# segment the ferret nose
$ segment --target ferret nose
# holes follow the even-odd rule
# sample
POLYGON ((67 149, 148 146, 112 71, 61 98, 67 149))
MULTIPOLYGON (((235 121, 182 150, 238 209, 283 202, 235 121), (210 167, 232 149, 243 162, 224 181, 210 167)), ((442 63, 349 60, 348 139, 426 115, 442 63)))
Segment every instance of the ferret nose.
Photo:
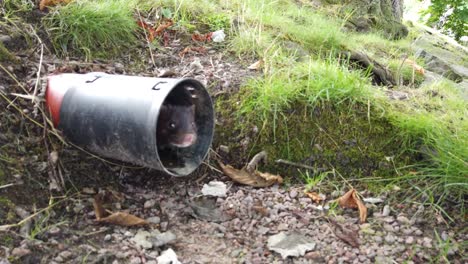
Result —
POLYGON ((184 135, 184 139, 183 141, 189 145, 193 144, 194 143, 196 139, 196 135, 194 134, 186 134, 184 135))

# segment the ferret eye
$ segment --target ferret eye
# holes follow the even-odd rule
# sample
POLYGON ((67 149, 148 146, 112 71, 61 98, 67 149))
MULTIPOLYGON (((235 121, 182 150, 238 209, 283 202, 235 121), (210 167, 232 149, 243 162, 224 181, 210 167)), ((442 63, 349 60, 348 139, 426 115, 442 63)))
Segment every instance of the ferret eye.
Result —
POLYGON ((177 126, 173 123, 170 123, 169 127, 170 125, 170 128, 175 129, 176 127, 177 126))

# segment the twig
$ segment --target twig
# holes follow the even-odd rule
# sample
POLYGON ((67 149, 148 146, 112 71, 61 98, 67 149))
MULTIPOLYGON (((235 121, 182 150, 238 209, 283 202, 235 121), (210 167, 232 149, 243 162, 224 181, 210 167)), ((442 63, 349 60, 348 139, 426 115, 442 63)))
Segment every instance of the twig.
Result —
MULTIPOLYGON (((152 63, 154 68, 156 68, 156 64, 154 58, 151 48, 150 44, 149 39, 146 32, 146 28, 143 28, 143 30, 148 47, 148 48, 150 55, 152 63)), ((140 21, 143 22, 139 9, 137 8, 136 10, 140 21)))
POLYGON ((315 172, 317 169, 311 166, 294 162, 286 160, 280 159, 279 159, 275 161, 276 163, 288 165, 297 167, 306 169, 311 170, 315 172))
POLYGON ((35 103, 35 98, 37 94, 38 87, 40 80, 40 75, 42 67, 43 59, 44 48, 44 44, 43 44, 41 39, 39 38, 35 32, 34 33, 38 39, 40 43, 41 47, 40 59, 38 67, 37 74, 36 82, 34 88, 32 99, 32 102, 35 103))
POLYGON ((12 183, 8 184, 7 184, 0 186, 0 190, 1 189, 7 188, 18 184, 12 183))
POLYGON ((246 167, 246 171, 251 172, 253 172, 256 168, 259 162, 262 161, 266 161, 267 157, 267 152, 265 151, 261 151, 253 157, 251 161, 250 161, 246 167))

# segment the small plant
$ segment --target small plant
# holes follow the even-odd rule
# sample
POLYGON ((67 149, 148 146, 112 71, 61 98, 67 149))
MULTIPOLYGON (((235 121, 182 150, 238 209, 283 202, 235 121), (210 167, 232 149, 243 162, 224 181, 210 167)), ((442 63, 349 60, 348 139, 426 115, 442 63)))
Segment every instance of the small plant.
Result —
POLYGON ((223 13, 215 13, 207 16, 202 19, 202 22, 208 25, 211 32, 212 31, 220 30, 222 29, 226 30, 230 29, 231 21, 230 17, 223 13))
POLYGON ((135 33, 137 29, 137 25, 133 15, 133 1, 115 0, 101 0, 95 1, 85 0, 83 1, 76 1, 64 6, 54 8, 44 19, 46 27, 51 37, 52 42, 57 53, 63 56, 76 55, 83 55, 88 58, 97 57, 105 57, 114 56, 122 52, 125 52, 136 43, 135 33))

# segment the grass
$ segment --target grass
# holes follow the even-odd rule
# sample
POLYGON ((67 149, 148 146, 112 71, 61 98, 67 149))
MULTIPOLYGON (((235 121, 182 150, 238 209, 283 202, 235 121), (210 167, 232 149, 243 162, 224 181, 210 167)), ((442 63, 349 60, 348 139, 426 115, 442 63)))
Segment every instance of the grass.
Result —
POLYGON ((137 26, 135 18, 133 17, 134 11, 135 1, 115 0, 117 1, 101 0, 95 1, 86 0, 82 1, 74 1, 67 5, 55 8, 45 17, 44 21, 50 35, 52 42, 57 53, 63 56, 78 55, 84 55, 88 58, 97 57, 110 57, 126 52, 136 44, 135 32, 137 31, 137 26))
MULTIPOLYGON (((357 168, 364 165, 364 159, 385 163, 391 157, 390 168, 384 171, 376 169, 392 183, 397 180, 404 180, 423 185, 441 196, 451 193, 464 194, 467 189, 468 138, 463 131, 468 131, 466 105, 451 82, 441 82, 411 90, 406 87, 394 87, 411 95, 409 100, 401 101, 388 99, 385 95, 385 88, 372 86, 367 71, 353 70, 348 64, 336 58, 341 50, 357 50, 365 52, 386 66, 403 79, 403 85, 418 87, 424 79, 407 64, 401 64, 402 58, 413 58, 410 44, 416 33, 410 32, 410 38, 394 41, 386 40, 383 33, 359 34, 343 30, 346 21, 335 12, 320 12, 307 5, 301 5, 289 0, 271 0, 195 1, 181 0, 137 1, 83 0, 53 9, 44 20, 57 53, 67 56, 77 53, 90 58, 97 56, 116 56, 135 45, 137 28, 134 14, 136 5, 142 10, 156 9, 175 20, 177 29, 212 31, 223 28, 228 35, 226 49, 249 65, 259 59, 265 61, 261 76, 246 82, 236 98, 240 103, 235 117, 244 133, 253 125, 260 127, 260 133, 254 139, 255 148, 268 148, 272 157, 300 160, 309 155, 314 142, 321 142, 325 147, 321 154, 327 162, 340 162, 337 153, 344 149, 348 159, 357 168), (349 140, 345 137, 363 140, 357 143, 359 148, 348 148, 341 143, 349 140)), ((343 174, 349 175, 369 175, 369 171, 357 169, 343 174)), ((373 163, 373 169, 380 167, 373 163)), ((348 166, 344 164, 340 171, 348 166)))

